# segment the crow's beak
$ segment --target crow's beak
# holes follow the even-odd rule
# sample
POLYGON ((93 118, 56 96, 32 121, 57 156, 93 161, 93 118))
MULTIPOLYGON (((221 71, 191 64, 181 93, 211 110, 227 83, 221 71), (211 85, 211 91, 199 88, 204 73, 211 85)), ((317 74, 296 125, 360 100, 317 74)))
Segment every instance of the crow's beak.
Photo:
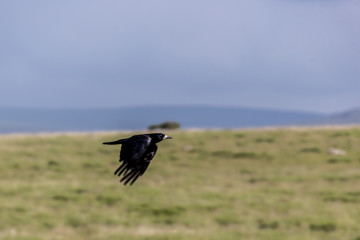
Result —
POLYGON ((172 139, 172 137, 167 135, 166 135, 162 138, 165 139, 172 139))

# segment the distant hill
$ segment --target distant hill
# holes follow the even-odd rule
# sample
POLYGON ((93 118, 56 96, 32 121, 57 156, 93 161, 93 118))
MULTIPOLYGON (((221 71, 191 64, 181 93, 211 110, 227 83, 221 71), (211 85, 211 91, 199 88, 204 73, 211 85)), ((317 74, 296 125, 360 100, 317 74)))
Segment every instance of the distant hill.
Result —
POLYGON ((355 108, 350 110, 339 113, 334 114, 321 118, 310 121, 308 122, 312 125, 334 125, 353 124, 360 124, 360 108, 355 108))
POLYGON ((315 113, 279 110, 269 110, 249 108, 229 107, 215 107, 197 106, 193 107, 185 106, 146 106, 141 107, 90 109, 45 109, 13 108, 0 108, 0 133, 25 132, 60 131, 83 131, 106 130, 135 130, 146 129, 149 125, 166 121, 175 121, 180 123, 182 128, 239 128, 250 127, 281 126, 301 123, 305 121, 316 120, 325 116, 315 113))

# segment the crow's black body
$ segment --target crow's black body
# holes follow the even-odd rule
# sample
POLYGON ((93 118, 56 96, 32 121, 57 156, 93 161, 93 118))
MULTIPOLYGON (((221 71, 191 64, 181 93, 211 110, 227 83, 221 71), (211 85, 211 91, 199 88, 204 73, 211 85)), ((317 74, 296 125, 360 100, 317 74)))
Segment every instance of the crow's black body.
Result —
POLYGON ((139 176, 143 175, 151 161, 154 157, 158 148, 156 144, 157 143, 165 139, 171 139, 172 137, 166 135, 161 133, 154 133, 150 134, 136 135, 129 138, 119 140, 111 142, 104 142, 103 144, 113 145, 118 144, 122 144, 119 161, 123 163, 119 167, 114 173, 115 175, 122 176, 119 182, 124 182, 124 186, 125 185, 130 182, 130 186, 136 181, 139 176))

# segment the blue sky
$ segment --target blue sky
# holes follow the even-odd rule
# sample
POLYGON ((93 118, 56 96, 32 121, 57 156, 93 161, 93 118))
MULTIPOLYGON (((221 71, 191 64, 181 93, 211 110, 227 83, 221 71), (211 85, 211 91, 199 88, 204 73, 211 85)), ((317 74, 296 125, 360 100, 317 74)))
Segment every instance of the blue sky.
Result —
POLYGON ((115 107, 146 105, 201 105, 240 106, 311 111, 329 113, 346 110, 360 105, 360 2, 356 0, 236 0, 134 1, 105 0, 23 1, 0 1, 0 106, 35 107, 115 107))

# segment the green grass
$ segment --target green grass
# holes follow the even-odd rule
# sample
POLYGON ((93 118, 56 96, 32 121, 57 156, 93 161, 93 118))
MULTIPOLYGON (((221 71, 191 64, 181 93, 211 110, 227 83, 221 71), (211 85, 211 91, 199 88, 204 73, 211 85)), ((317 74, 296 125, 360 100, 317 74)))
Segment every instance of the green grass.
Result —
POLYGON ((157 240, 174 239, 214 240, 221 239, 272 240, 356 240, 360 239, 360 128, 344 128, 339 129, 290 129, 222 131, 180 131, 166 132, 175 138, 159 143, 159 151, 145 174, 132 186, 123 186, 113 174, 118 165, 119 146, 102 146, 104 141, 130 136, 134 133, 107 133, 35 135, 0 135, 0 240, 49 240, 53 239, 96 240, 128 239, 133 240, 153 239, 157 240), (347 152, 347 156, 331 156, 326 151, 331 147, 343 149, 347 152))

